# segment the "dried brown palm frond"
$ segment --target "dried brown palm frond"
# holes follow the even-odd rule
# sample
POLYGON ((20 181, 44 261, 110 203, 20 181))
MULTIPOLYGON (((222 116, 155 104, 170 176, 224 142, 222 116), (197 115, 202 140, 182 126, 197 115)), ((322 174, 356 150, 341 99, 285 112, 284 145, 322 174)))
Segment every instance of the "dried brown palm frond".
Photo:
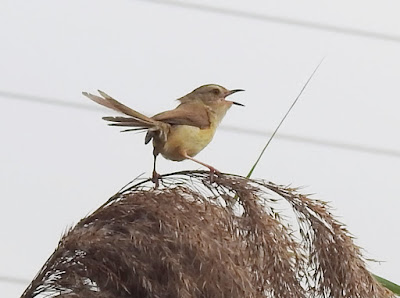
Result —
POLYGON ((216 175, 211 184, 208 172, 193 171, 163 175, 161 189, 153 189, 149 180, 137 179, 89 216, 83 219, 62 237, 57 248, 27 289, 22 297, 32 297, 44 295, 60 297, 387 297, 393 296, 378 284, 366 269, 360 251, 343 225, 334 219, 324 202, 310 199, 298 193, 296 189, 279 186, 269 182, 253 180, 231 175, 216 175), (276 195, 289 202, 299 223, 300 239, 296 237, 294 232, 274 209, 276 195))

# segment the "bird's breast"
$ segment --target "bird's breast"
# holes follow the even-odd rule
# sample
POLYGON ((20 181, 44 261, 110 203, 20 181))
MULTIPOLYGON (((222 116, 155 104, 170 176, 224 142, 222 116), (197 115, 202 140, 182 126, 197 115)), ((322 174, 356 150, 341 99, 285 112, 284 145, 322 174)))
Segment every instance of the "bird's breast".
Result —
POLYGON ((160 153, 167 159, 176 161, 180 161, 186 159, 182 156, 182 152, 184 152, 193 158, 196 155, 209 144, 213 137, 215 132, 215 127, 211 126, 211 127, 202 129, 194 126, 184 125, 173 125, 168 134, 167 140, 163 146, 163 147, 159 149, 160 153))

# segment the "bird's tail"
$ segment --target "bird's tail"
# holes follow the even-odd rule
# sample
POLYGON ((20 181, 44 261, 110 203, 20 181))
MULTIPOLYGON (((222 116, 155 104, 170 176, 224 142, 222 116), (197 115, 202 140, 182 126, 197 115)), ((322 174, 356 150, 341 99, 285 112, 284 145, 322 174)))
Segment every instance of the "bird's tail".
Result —
POLYGON ((85 92, 82 92, 82 94, 90 99, 95 102, 101 105, 119 112, 130 117, 123 117, 119 116, 115 117, 103 117, 103 120, 110 121, 109 126, 135 127, 134 128, 123 130, 124 131, 133 131, 148 130, 146 137, 145 143, 147 144, 156 133, 161 137, 166 137, 166 133, 168 129, 168 124, 155 120, 140 113, 124 105, 102 91, 98 90, 99 93, 102 97, 85 92))

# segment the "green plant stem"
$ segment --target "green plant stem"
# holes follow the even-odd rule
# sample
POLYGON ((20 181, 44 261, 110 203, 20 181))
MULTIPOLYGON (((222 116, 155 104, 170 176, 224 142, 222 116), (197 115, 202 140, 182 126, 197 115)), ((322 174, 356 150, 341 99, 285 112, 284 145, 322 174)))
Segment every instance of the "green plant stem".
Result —
POLYGON ((264 147, 261 152, 256 161, 253 165, 246 177, 250 178, 253 172, 261 159, 262 156, 277 132, 288 115, 302 94, 308 84, 322 63, 324 59, 325 58, 323 58, 314 70, 309 78, 292 104, 280 122, 264 147))

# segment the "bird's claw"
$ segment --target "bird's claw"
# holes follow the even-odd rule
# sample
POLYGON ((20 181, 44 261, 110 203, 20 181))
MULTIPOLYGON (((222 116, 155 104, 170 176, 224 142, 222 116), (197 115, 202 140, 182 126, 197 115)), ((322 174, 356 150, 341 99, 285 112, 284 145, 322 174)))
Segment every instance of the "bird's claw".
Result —
POLYGON ((159 186, 159 182, 160 176, 156 171, 153 171, 152 179, 150 180, 155 184, 154 188, 155 187, 156 190, 159 186))
POLYGON ((214 181, 214 174, 220 174, 222 173, 213 167, 210 167, 210 183, 213 183, 214 181))

